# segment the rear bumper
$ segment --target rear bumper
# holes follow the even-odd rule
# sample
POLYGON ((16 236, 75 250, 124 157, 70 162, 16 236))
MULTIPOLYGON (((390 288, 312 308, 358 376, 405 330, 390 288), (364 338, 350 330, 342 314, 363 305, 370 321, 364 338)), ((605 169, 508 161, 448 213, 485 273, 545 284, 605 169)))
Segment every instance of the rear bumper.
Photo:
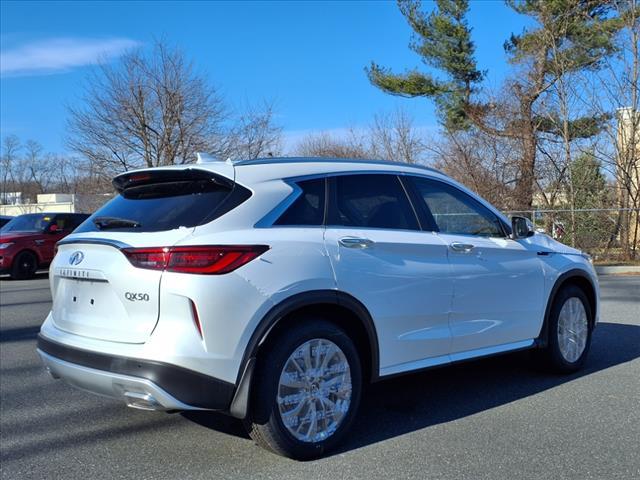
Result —
POLYGON ((43 362, 54 378, 59 378, 78 388, 98 394, 124 400, 129 406, 151 410, 209 410, 228 411, 235 393, 235 385, 188 369, 158 362, 104 354, 70 347, 50 340, 39 333, 38 340, 38 352, 43 362))

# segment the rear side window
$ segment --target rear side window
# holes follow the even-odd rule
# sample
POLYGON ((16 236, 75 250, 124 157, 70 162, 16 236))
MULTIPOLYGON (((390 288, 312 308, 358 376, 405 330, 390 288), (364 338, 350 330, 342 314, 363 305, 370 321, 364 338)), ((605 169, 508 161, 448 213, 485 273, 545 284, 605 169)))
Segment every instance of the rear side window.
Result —
POLYGON ((52 223, 56 225, 59 231, 68 231, 72 230, 71 225, 71 216, 69 215, 59 214, 61 215, 56 215, 52 223))
POLYGON ((72 231, 86 219, 90 215, 74 214, 60 214, 55 217, 54 222, 58 228, 58 230, 65 231, 72 231))
POLYGON ((222 215, 249 198, 250 192, 240 185, 228 186, 204 179, 200 180, 172 181, 157 183, 148 183, 123 189, 119 195, 104 205, 79 227, 75 232, 83 232, 107 230, 135 232, 149 232, 170 230, 182 227, 193 227, 207 223, 222 215))
POLYGON ((504 235, 501 225, 497 217, 489 210, 467 194, 452 186, 439 181, 413 177, 412 181, 416 187, 419 195, 423 200, 437 227, 439 232, 451 234, 472 235, 490 237, 503 237, 504 235))
POLYGON ((418 230, 419 226, 414 212, 398 177, 394 175, 384 174, 339 175, 333 179, 335 187, 335 199, 332 203, 330 225, 361 227, 391 229, 403 229, 418 230))
POLYGON ((324 224, 325 196, 325 178, 314 179, 298 182, 297 186, 301 189, 301 193, 293 203, 273 225, 303 225, 316 226, 324 224))

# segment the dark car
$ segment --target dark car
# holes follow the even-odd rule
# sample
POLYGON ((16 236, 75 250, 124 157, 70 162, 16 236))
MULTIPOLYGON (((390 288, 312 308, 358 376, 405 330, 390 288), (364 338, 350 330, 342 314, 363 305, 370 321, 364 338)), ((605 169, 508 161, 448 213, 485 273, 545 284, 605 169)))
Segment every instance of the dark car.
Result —
POLYGON ((12 278, 19 279, 32 278, 38 269, 48 266, 54 257, 55 244, 69 234, 89 216, 88 214, 64 213, 38 213, 21 215, 12 219, 0 228, 0 274, 10 274, 12 278))
POLYGON ((14 218, 15 217, 10 216, 0 215, 0 228, 14 218))

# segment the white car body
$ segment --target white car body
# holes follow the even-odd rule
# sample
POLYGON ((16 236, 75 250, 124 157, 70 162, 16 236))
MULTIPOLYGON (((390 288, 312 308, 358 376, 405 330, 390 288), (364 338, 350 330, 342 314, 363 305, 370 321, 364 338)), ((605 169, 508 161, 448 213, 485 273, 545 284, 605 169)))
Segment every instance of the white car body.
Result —
POLYGON ((487 355, 531 347, 544 340, 544 322, 554 290, 568 278, 589 287, 597 319, 598 282, 589 258, 541 233, 520 239, 445 234, 433 231, 321 226, 273 226, 273 222, 298 197, 297 179, 368 173, 423 177, 449 184, 471 196, 509 225, 508 219, 485 201, 445 175, 431 169, 390 162, 307 159, 269 159, 232 164, 214 161, 164 168, 168 170, 196 169, 216 173, 250 190, 251 197, 214 221, 194 227, 147 233, 112 231, 74 233, 61 242, 49 272, 54 306, 41 327, 39 353, 52 374, 86 390, 126 400, 130 406, 153 409, 217 409, 242 417, 246 414, 246 392, 243 386, 254 354, 279 317, 277 309, 313 308, 314 301, 325 306, 333 294, 336 308, 365 309, 371 324, 365 326, 370 380, 487 355), (270 248, 256 259, 225 275, 199 275, 135 268, 119 249, 163 246, 265 244, 270 248), (169 365, 215 380, 222 391, 220 402, 193 402, 195 394, 179 397, 152 374, 139 377, 128 371, 95 367, 114 365, 119 361, 169 365), (343 239, 368 240, 371 245, 344 247, 343 239), (82 360, 82 355, 98 355, 104 361, 89 365, 82 360), (203 336, 194 325, 192 303, 196 305, 203 336), (57 356, 58 351, 78 351, 77 356, 57 356), (139 295, 142 300, 126 300, 127 293, 139 295), (461 251, 451 248, 456 243, 463 245, 461 251), (84 257, 77 263, 77 251, 84 257))

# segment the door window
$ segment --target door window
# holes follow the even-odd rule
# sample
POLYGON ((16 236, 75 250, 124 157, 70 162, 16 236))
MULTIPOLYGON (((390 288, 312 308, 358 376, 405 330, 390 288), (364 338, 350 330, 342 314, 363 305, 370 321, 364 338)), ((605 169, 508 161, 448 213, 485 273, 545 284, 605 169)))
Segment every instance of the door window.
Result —
POLYGON ((56 215, 54 221, 51 223, 56 225, 58 231, 60 232, 65 231, 70 229, 70 220, 68 215, 58 214, 60 215, 56 215))
POLYGON ((412 207, 402 186, 397 176, 388 174, 359 174, 337 176, 333 178, 335 189, 335 193, 331 208, 330 224, 342 226, 394 229, 419 230, 418 222, 412 207))
POLYGON ((455 187, 439 181, 423 178, 413 177, 412 181, 416 188, 418 194, 422 199, 439 232, 451 234, 472 235, 490 237, 505 237, 499 220, 492 212, 468 195, 455 187))

